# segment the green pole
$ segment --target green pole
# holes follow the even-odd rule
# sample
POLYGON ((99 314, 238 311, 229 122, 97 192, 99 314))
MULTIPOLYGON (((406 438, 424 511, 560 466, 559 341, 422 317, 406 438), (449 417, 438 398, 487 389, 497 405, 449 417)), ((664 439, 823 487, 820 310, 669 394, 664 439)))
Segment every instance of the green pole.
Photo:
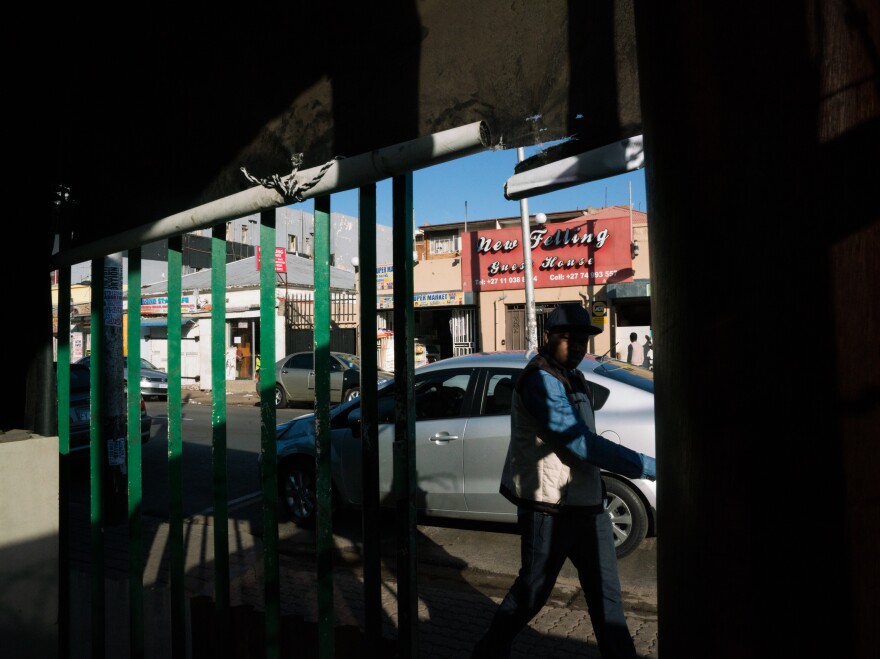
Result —
POLYGON ((276 333, 275 328, 276 317, 275 306, 276 276, 274 265, 274 253, 276 242, 276 215, 274 210, 261 211, 260 240, 260 344, 261 376, 259 380, 261 420, 261 483, 263 502, 263 534, 264 594, 266 618, 266 656, 271 659, 280 658, 280 578, 278 554, 278 488, 276 444, 275 440, 277 417, 274 400, 274 374, 276 333))
POLYGON ((227 286, 226 271, 226 234, 224 223, 213 226, 211 244, 211 289, 212 295, 211 320, 212 398, 212 460, 214 515, 215 599, 215 648, 229 648, 230 609, 229 580, 227 461, 227 417, 225 361, 226 357, 226 307, 225 303, 227 286))
POLYGON ((364 556, 364 594, 365 648, 377 653, 380 646, 382 634, 379 469, 378 423, 377 414, 376 277, 376 184, 360 187, 359 196, 359 235, 358 276, 361 377, 360 390, 362 421, 363 506, 362 517, 364 556))
POLYGON ((331 460, 329 419, 330 407, 330 265, 330 196, 315 198, 314 305, 314 340, 315 400, 317 496, 317 563, 319 658, 324 659, 334 659, 334 633, 332 557, 333 546, 331 504, 331 460))
POLYGON ((143 570, 141 515, 142 495, 142 443, 140 429, 140 401, 141 397, 140 376, 141 343, 140 339, 141 317, 141 247, 128 250, 128 313, 127 351, 128 359, 127 415, 128 421, 128 532, 130 631, 130 650, 132 659, 140 659, 145 655, 144 636, 143 570))
POLYGON ((170 509, 169 516, 169 527, 172 630, 172 657, 183 659, 186 653, 185 576, 182 500, 182 405, 180 384, 181 346, 180 338, 182 275, 182 236, 176 236, 169 239, 168 256, 168 390, 167 398, 168 412, 168 454, 170 509))

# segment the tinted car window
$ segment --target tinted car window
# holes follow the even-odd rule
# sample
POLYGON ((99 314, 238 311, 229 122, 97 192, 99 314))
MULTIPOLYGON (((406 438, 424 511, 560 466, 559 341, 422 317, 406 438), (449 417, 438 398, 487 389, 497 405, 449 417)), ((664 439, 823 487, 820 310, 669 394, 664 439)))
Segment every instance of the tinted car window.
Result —
POLYGON ((90 390, 90 372, 87 366, 71 364, 70 369, 70 389, 73 391, 86 390, 90 390))
MULTIPOLYGON (((343 353, 338 353, 334 356, 347 368, 352 369, 359 369, 360 365, 358 358, 354 355, 343 353)), ((338 364, 336 364, 337 370, 339 369, 338 364)))
POLYGON ((439 371, 417 380, 415 387, 416 415, 416 420, 423 420, 459 417, 463 415, 463 405, 471 374, 452 371, 439 371))
POLYGON ((514 386, 520 371, 493 371, 488 373, 483 393, 483 398, 480 410, 483 415, 509 415, 514 386))
MULTIPOLYGON (((465 405, 474 375, 472 370, 455 370, 449 369, 426 374, 422 373, 417 377, 414 385, 416 420, 421 421, 432 419, 452 418, 466 415, 465 405)), ((392 423, 396 422, 395 407, 395 388, 393 384, 380 388, 377 404, 379 423, 392 423)))
POLYGON ((288 368, 305 369, 313 369, 313 353, 303 353, 292 356, 284 366, 288 368))

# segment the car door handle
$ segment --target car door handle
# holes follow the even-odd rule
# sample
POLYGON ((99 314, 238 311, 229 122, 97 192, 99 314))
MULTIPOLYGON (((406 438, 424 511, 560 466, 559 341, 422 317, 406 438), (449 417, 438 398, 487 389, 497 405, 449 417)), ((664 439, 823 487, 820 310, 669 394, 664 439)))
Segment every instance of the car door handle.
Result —
POLYGON ((459 436, 454 435, 450 435, 446 432, 440 432, 435 434, 428 439, 435 444, 447 443, 452 440, 458 440, 459 436))

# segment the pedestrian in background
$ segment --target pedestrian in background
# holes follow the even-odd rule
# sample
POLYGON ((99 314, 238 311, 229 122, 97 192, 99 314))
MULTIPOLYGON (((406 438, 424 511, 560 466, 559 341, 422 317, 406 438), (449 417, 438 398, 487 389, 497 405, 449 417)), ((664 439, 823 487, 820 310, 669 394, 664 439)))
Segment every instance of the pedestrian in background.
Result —
POLYGON ((226 380, 235 380, 237 376, 237 368, 239 360, 239 348, 234 344, 229 346, 226 352, 225 366, 226 368, 226 380))
POLYGON ((653 344, 650 335, 645 334, 645 342, 642 347, 643 347, 644 358, 642 366, 649 369, 652 367, 653 353, 653 344))
POLYGON ((630 332, 630 343, 627 349, 627 363, 642 366, 644 362, 645 356, 643 348, 638 342, 638 335, 634 332, 630 332))
POLYGON ((606 658, 636 658, 634 645, 628 629, 623 608, 612 525, 606 510, 605 491, 600 468, 629 477, 655 480, 655 459, 596 435, 592 391, 578 365, 585 356, 589 336, 603 331, 592 324, 590 314, 578 304, 563 304, 551 313, 544 326, 545 343, 517 379, 512 400, 510 442, 501 480, 500 493, 517 506, 522 564, 517 578, 494 615, 491 625, 474 648, 472 659, 508 658, 515 637, 544 606, 566 559, 570 559, 577 570, 601 654, 606 658))

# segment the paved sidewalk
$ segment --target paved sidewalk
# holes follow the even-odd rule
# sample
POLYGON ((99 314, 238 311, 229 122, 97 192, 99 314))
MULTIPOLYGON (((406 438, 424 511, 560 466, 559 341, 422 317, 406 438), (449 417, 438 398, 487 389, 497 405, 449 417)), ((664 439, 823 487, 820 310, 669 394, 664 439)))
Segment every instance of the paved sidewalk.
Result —
MULTIPOLYGON (((459 567, 425 565, 420 561, 418 580, 419 656, 428 659, 465 659, 509 586, 509 578, 459 567)), ((513 657, 542 659, 599 656, 582 594, 576 582, 561 580, 547 605, 517 639, 513 657)), ((230 520, 228 532, 230 543, 230 602, 233 608, 233 657, 261 657, 265 625, 262 617, 264 584, 261 540, 240 520, 230 520)), ((282 538, 279 559, 283 642, 297 645, 298 654, 281 656, 317 657, 317 593, 314 560, 310 547, 282 538)), ((216 656, 205 650, 213 635, 206 626, 193 625, 213 609, 214 582, 213 527, 210 518, 186 519, 184 531, 188 651, 189 657, 216 656)), ((171 657, 171 636, 168 523, 149 518, 143 521, 145 556, 144 588, 146 657, 171 657)), ((335 536, 336 552, 333 598, 337 630, 336 657, 368 656, 359 653, 364 609, 360 558, 361 548, 347 539, 335 536)), ((105 535, 105 560, 108 657, 128 657, 127 528, 108 529, 105 535)), ((628 622, 640 657, 657 659, 657 615, 653 604, 627 599, 628 622)), ((388 642, 382 653, 373 656, 390 659, 397 656, 394 643, 397 637, 397 585, 392 564, 383 566, 382 593, 383 636, 388 642)), ((89 602, 88 532, 81 529, 73 570, 74 602, 89 602)), ((74 612, 74 646, 78 657, 90 657, 90 606, 76 606, 74 612)))

